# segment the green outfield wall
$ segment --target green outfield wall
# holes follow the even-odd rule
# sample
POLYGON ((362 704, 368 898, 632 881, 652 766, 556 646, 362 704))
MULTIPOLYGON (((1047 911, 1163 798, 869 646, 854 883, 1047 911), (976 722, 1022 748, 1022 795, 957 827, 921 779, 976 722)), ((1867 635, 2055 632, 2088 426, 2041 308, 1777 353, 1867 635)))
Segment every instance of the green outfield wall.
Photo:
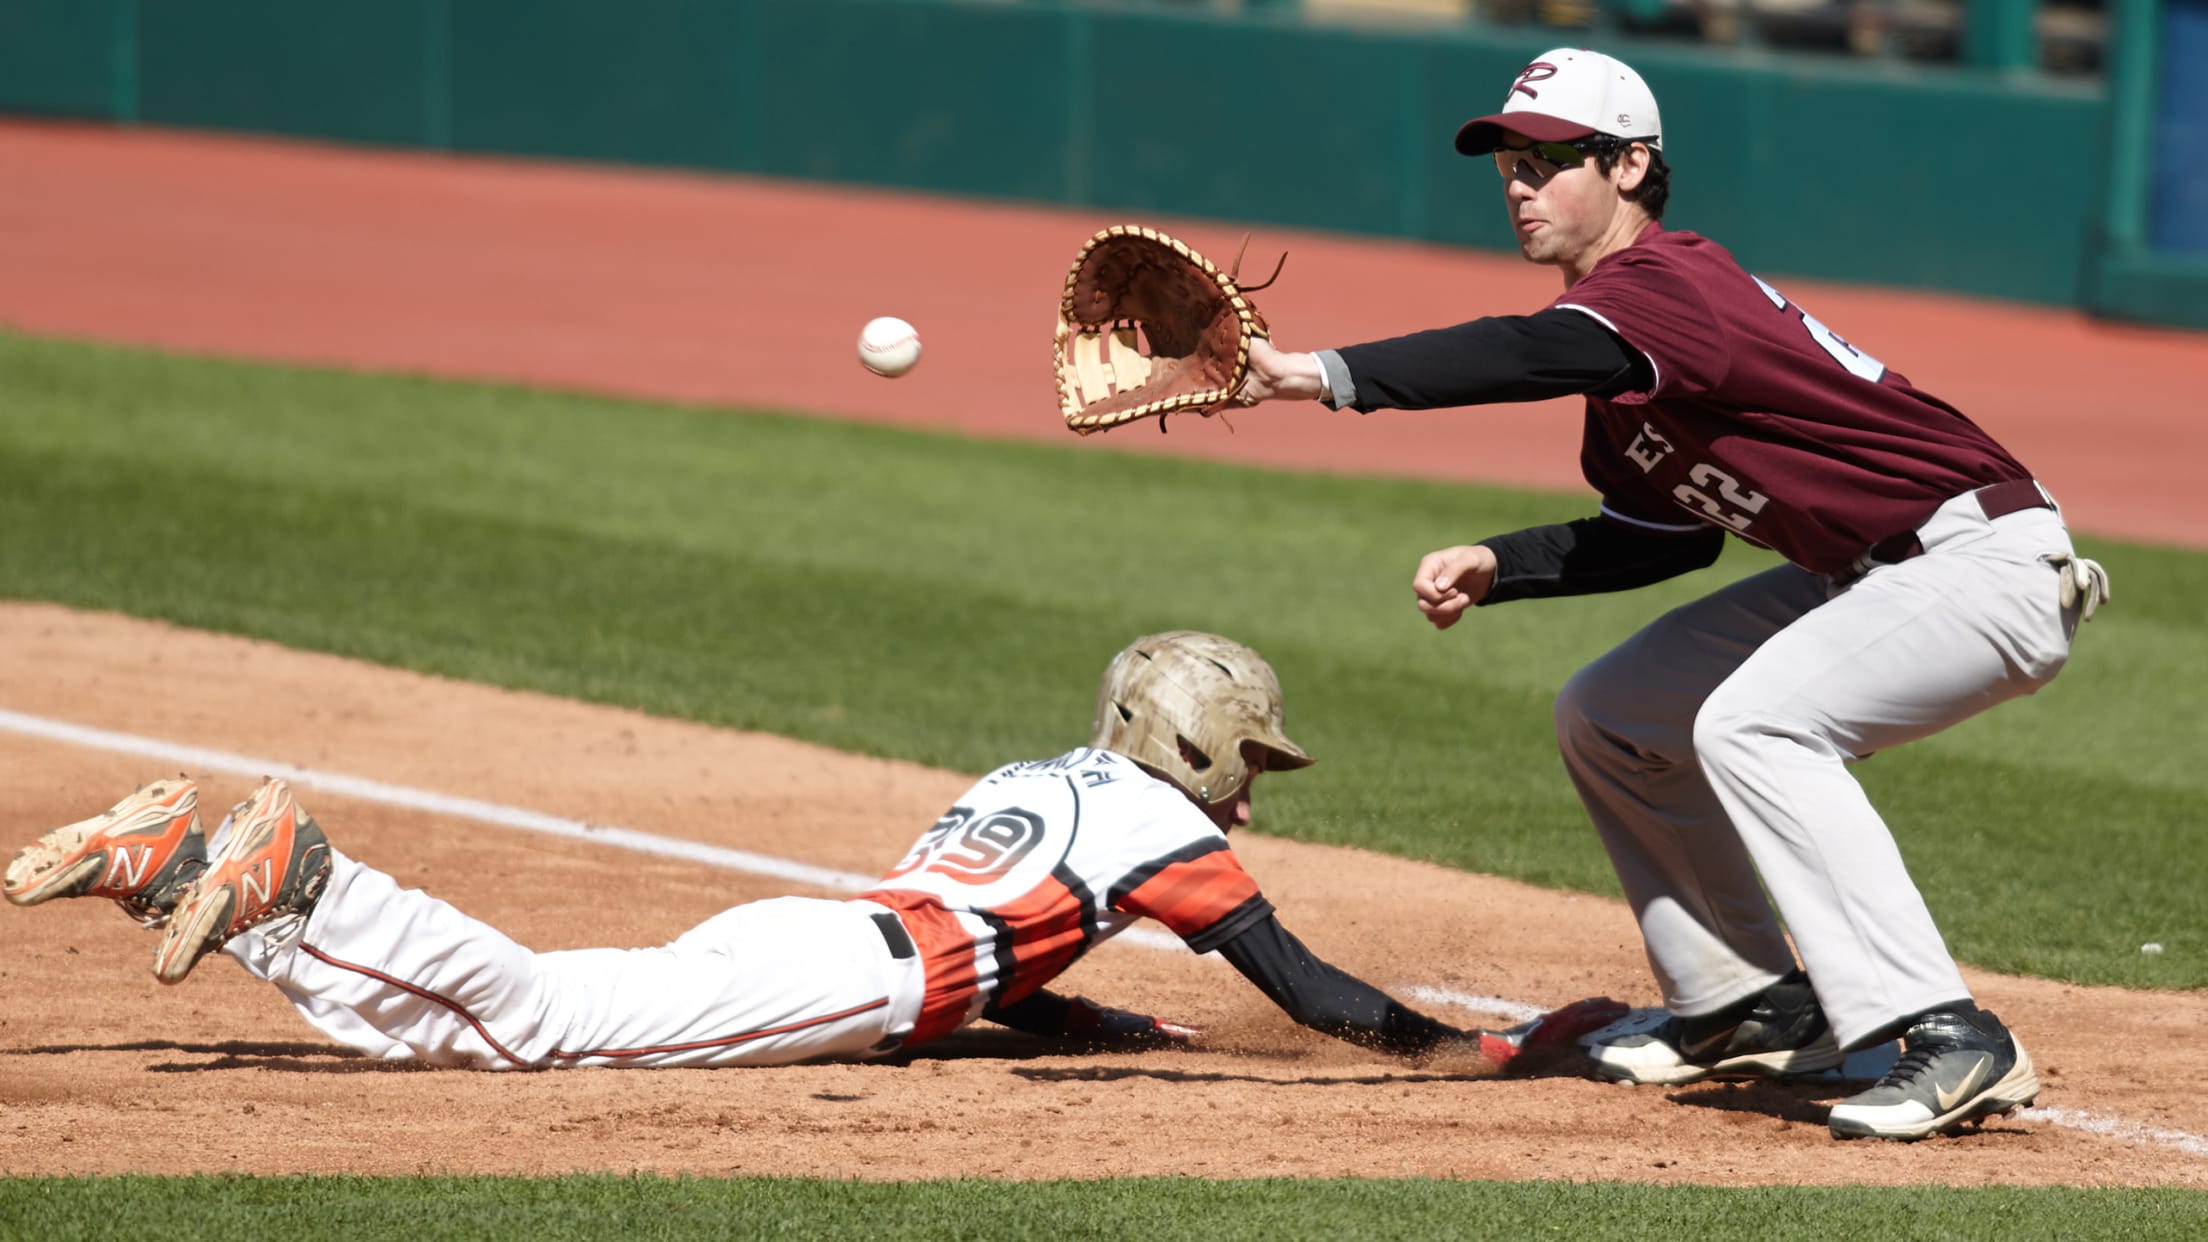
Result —
MULTIPOLYGON (((1410 29, 1320 24, 1278 5, 1233 12, 1064 0, 52 0, 0 0, 0 109, 22 113, 270 132, 341 141, 706 168, 1148 212, 1166 212, 1504 248, 1510 243, 1491 166, 1454 155, 1449 138, 1464 117, 1493 109, 1526 59, 1567 35, 1475 25, 1410 29)), ((1613 42, 1649 79, 1663 105, 1675 182, 1671 222, 1715 235, 1758 270, 2076 305, 2086 303, 2105 188, 2086 164, 2107 145, 2110 109, 2099 84, 2064 83, 2037 74, 1613 42)))

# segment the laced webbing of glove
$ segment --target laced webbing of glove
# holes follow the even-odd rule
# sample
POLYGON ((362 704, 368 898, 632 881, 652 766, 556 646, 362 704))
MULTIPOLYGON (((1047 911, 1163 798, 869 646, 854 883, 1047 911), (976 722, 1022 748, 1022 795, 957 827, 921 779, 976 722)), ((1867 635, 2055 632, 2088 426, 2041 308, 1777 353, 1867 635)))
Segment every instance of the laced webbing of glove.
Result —
POLYGON ((1062 296, 1054 352, 1062 413, 1068 428, 1083 436, 1145 419, 1183 412, 1209 416, 1232 401, 1248 376, 1250 341, 1268 334, 1264 320, 1236 282, 1235 270, 1224 272, 1178 239, 1135 224, 1107 228, 1088 240, 1069 271, 1062 296))

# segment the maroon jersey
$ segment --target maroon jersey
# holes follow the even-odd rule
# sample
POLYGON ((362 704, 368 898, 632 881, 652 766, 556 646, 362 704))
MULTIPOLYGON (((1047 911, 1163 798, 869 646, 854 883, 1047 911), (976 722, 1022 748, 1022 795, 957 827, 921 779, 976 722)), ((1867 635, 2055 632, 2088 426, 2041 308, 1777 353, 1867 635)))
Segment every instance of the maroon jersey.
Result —
POLYGON ((1812 572, 1840 573, 1871 545, 1919 527, 1944 500, 1982 486, 2030 477, 2027 471, 1971 420, 1855 348, 1761 280, 1745 272, 1724 248, 1698 235, 1649 225, 1632 246, 1604 258, 1552 305, 1592 315, 1650 360, 1655 376, 1651 391, 1588 399, 1582 454, 1582 473, 1602 495, 1605 514, 1638 527, 1686 532, 1714 525, 1766 546, 1812 572))

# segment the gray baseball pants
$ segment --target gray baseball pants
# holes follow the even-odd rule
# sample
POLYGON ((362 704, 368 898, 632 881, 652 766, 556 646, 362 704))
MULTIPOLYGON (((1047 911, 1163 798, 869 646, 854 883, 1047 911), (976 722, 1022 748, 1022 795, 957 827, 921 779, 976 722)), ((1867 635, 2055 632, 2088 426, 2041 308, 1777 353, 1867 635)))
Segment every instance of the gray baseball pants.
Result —
POLYGON ((1634 909, 1667 1008, 1679 1015, 1706 1014, 1758 993, 1795 965, 1787 930, 1842 1046, 1856 1045, 1902 1018, 1970 996, 1889 830, 1845 766, 1849 761, 1935 733, 2000 702, 2038 690, 2068 658, 2078 613, 2060 606, 2058 572, 2045 558, 2072 552, 2058 511, 2036 508, 1989 521, 1968 494, 1944 504, 1918 532, 1924 553, 1902 563, 1875 567, 1846 587, 1790 564, 1750 577, 1664 615, 1572 677, 1554 711, 1562 755, 1634 909))

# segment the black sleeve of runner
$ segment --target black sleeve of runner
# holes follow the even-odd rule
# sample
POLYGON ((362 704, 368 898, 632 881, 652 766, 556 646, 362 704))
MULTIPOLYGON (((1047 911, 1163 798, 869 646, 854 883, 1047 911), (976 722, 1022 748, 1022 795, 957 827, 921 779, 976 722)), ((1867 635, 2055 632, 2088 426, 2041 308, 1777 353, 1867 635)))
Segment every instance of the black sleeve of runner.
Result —
POLYGON ((1462 1032, 1405 1007, 1372 986, 1320 960, 1270 915, 1218 946, 1222 956, 1301 1025, 1355 1043, 1399 1054, 1421 1053, 1444 1040, 1462 1036, 1462 1032))
POLYGON ((1531 401, 1578 394, 1605 396, 1648 389, 1655 380, 1646 358, 1590 315, 1552 307, 1530 316, 1499 316, 1336 350, 1354 381, 1354 400, 1336 402, 1363 412, 1384 408, 1418 410, 1490 403, 1531 401))
POLYGON ((1067 1029, 1067 1012, 1072 1002, 1047 990, 1040 989, 1010 1006, 992 1002, 986 1006, 981 1016, 987 1020, 1025 1033, 1051 1038, 1064 1037, 1067 1029))
POLYGON ((1648 531, 1596 516, 1563 524, 1532 528, 1480 541, 1496 555, 1498 570, 1488 595, 1477 603, 1482 606, 1518 600, 1602 593, 1638 588, 1711 565, 1724 550, 1724 532, 1713 527, 1695 533, 1671 534, 1648 531))

